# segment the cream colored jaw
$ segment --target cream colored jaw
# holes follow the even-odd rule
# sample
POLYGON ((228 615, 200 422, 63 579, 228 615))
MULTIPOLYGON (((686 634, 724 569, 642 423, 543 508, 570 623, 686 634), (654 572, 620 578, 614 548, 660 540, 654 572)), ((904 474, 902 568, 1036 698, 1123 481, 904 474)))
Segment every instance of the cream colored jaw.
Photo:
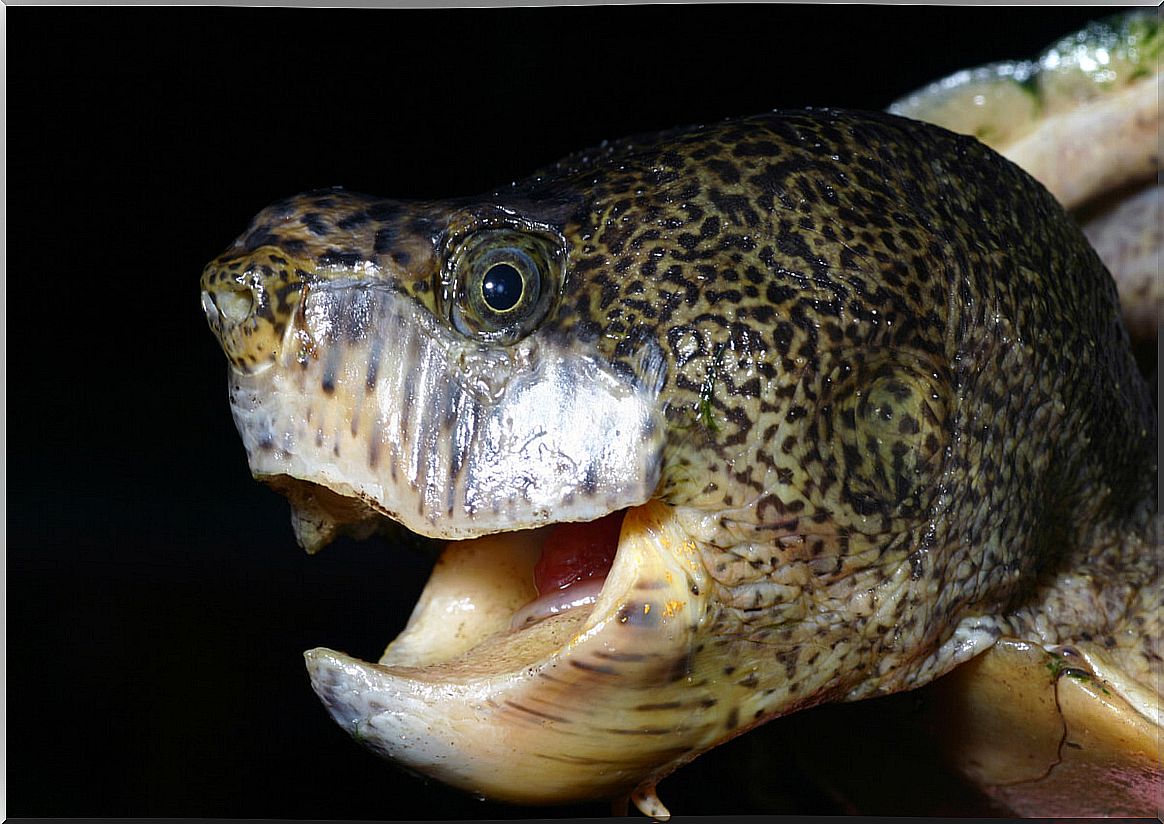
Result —
POLYGON ((537 531, 449 544, 404 632, 388 647, 378 664, 365 663, 327 648, 305 653, 313 686, 336 721, 364 744, 401 764, 475 794, 521 803, 551 803, 598 796, 612 797, 645 787, 723 737, 722 714, 709 684, 696 684, 696 639, 710 607, 708 581, 694 544, 678 529, 668 507, 652 502, 627 513, 616 560, 594 607, 573 610, 517 632, 508 627, 512 613, 535 595, 530 573, 543 537, 537 531))

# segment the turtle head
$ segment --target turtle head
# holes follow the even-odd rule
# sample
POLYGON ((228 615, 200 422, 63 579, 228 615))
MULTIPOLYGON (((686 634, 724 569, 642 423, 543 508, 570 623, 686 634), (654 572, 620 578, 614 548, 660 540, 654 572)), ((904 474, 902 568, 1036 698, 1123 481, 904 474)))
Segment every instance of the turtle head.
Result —
POLYGON ((663 358, 656 343, 645 344, 632 368, 619 368, 576 334, 577 319, 561 298, 567 286, 566 242, 559 228, 541 216, 481 203, 406 204, 330 190, 283 201, 261 212, 246 233, 204 270, 202 301, 209 323, 230 361, 230 400, 253 474, 291 497, 299 542, 312 551, 349 526, 360 529, 383 515, 430 538, 465 538, 565 521, 587 521, 649 499, 659 479, 663 432, 658 396, 663 358))

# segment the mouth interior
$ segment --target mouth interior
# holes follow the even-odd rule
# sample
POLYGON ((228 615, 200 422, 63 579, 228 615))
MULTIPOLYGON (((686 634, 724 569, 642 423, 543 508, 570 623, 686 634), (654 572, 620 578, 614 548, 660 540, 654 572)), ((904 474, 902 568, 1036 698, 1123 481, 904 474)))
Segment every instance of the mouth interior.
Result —
POLYGON ((587 523, 565 523, 534 530, 499 534, 449 543, 442 553, 405 629, 389 644, 379 662, 383 667, 414 670, 413 675, 444 679, 511 670, 560 649, 583 628, 597 602, 616 559, 625 509, 587 523))
POLYGON ((551 528, 533 570, 533 578, 538 597, 516 612, 511 621, 511 628, 519 630, 552 616, 595 603, 616 555, 621 526, 626 511, 619 511, 591 522, 562 524, 551 528))

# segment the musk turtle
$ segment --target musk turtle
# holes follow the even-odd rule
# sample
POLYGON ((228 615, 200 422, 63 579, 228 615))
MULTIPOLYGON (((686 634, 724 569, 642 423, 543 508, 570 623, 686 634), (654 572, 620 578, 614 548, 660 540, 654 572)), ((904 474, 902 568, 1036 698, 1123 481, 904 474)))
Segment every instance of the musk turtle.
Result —
MULTIPOLYGON (((335 720, 361 743, 409 768, 478 795, 526 804, 629 795, 645 814, 666 818, 655 783, 711 747, 794 710, 918 688, 958 668, 945 711, 1019 730, 1045 748, 1047 730, 1086 725, 1085 745, 1108 743, 1114 770, 1072 773, 1126 777, 1129 751, 1160 742, 1157 409, 1133 356, 1113 279, 1074 221, 1043 185, 978 140, 895 114, 816 109, 778 112, 606 143, 481 196, 428 202, 397 202, 331 188, 272 204, 202 275, 202 307, 228 358, 230 404, 254 475, 289 497, 297 540, 312 553, 337 537, 397 529, 448 542, 406 628, 373 664, 324 648, 305 653, 312 685, 335 720)), ((971 129, 1009 152, 1122 96, 1160 79, 1134 58, 1114 91, 1079 55, 1141 55, 1160 38, 1152 18, 1136 17, 1086 32, 1073 74, 1050 60, 969 73, 897 104, 895 111, 964 128, 966 110, 983 116, 971 129), (1059 109, 1060 89, 1103 92, 1059 109)), ((1030 759, 987 736, 959 749, 979 782, 1020 775, 1030 759)), ((1138 788, 1159 788, 1159 751, 1133 764, 1138 788)), ((1073 207, 1072 186, 1042 178, 1073 207)))

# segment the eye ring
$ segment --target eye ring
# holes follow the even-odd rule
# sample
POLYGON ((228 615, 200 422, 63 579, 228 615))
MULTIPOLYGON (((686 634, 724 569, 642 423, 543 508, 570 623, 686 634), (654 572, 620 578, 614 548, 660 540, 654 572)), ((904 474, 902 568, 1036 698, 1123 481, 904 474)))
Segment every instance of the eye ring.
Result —
POLYGON ((447 316, 452 326, 463 335, 501 342, 513 342, 530 333, 546 315, 560 284, 563 252, 560 245, 541 232, 502 228, 478 231, 466 238, 450 255, 446 276, 447 316))

